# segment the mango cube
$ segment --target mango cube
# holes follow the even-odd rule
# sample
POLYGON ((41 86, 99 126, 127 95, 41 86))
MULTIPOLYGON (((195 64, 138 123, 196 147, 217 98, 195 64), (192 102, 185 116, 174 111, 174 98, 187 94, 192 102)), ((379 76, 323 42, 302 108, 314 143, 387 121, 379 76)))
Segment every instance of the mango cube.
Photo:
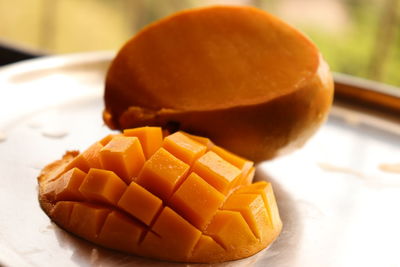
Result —
POLYGON ((239 169, 223 159, 215 153, 211 151, 209 151, 198 159, 193 166, 193 172, 197 173, 200 176, 219 191, 224 194, 227 194, 234 184, 240 178, 241 172, 239 169))
POLYGON ((163 140, 163 138, 161 128, 157 127, 150 127, 146 126, 146 127, 135 128, 131 129, 125 129, 123 133, 125 137, 126 136, 134 136, 138 138, 142 146, 145 157, 148 159, 161 147, 163 140))
POLYGON ((249 226, 243 217, 239 212, 233 211, 219 210, 215 215, 205 231, 205 234, 209 235, 225 248, 225 249, 230 250, 243 246, 243 244, 251 245, 253 243, 257 240, 249 226))
POLYGON ((188 177, 173 195, 169 202, 172 207, 192 224, 201 230, 203 230, 225 199, 224 195, 222 194, 210 185, 195 173, 191 173, 188 177))
POLYGON ((68 228, 75 233, 91 241, 95 241, 107 216, 110 212, 112 211, 108 208, 93 204, 79 202, 75 203, 72 209, 69 221, 68 228))
POLYGON ((190 165, 197 159, 205 153, 207 149, 207 147, 195 141, 189 137, 180 132, 175 133, 170 135, 164 138, 163 147, 175 156, 184 162, 190 165))
POLYGON ((263 200, 261 196, 257 194, 237 194, 233 193, 226 201, 221 209, 227 210, 236 211, 240 212, 243 217, 246 221, 257 238, 260 238, 262 232, 265 225, 265 221, 269 220, 267 211, 264 206, 263 200))
POLYGON ((153 219, 161 208, 162 206, 162 200, 148 191, 137 183, 132 182, 125 191, 118 202, 117 206, 147 225, 150 225, 153 219))
POLYGON ((120 177, 128 184, 137 176, 143 165, 145 161, 145 159, 141 145, 137 137, 133 137, 117 136, 112 139, 101 149, 100 154, 101 163, 105 169, 113 171, 120 177))
POLYGON ((127 187, 125 183, 112 171, 97 169, 92 168, 88 173, 84 179, 80 187, 79 186, 79 191, 88 199, 94 201, 102 202, 106 204, 116 205, 121 196, 124 192, 127 187))
POLYGON ((121 213, 116 211, 112 211, 106 218, 98 237, 98 242, 114 249, 132 253, 137 249, 141 236, 145 230, 145 228, 125 215, 121 213))
POLYGON ((178 159, 170 153, 161 147, 144 165, 141 172, 138 177, 137 182, 139 184, 154 194, 160 197, 164 201, 168 200, 178 185, 185 179, 188 172, 190 166, 178 159))
POLYGON ((201 236, 201 232, 174 211, 168 207, 165 207, 162 211, 151 230, 160 237, 158 243, 154 245, 154 236, 146 237, 145 238, 142 245, 145 247, 153 246, 162 249, 162 253, 172 258, 187 258, 201 236))
POLYGON ((52 208, 50 213, 54 221, 55 221, 60 225, 65 228, 69 228, 69 224, 71 215, 75 202, 69 201, 61 201, 57 202, 53 208, 52 208))
POLYGON ((271 183, 263 181, 260 182, 257 182, 240 188, 235 192, 238 194, 246 194, 250 193, 255 194, 259 194, 263 199, 265 207, 268 213, 268 216, 270 221, 270 225, 274 228, 281 228, 281 222, 278 208, 273 190, 271 183))
POLYGON ((82 155, 86 160, 90 168, 101 168, 103 167, 100 159, 99 154, 101 150, 104 146, 99 142, 97 142, 92 145, 86 150, 82 153, 82 155))
POLYGON ((51 194, 51 197, 58 201, 61 200, 84 200, 84 196, 82 194, 79 189, 83 181, 86 176, 86 173, 82 171, 77 168, 73 168, 62 175, 56 180, 51 182, 47 185, 46 190, 44 194, 51 194))

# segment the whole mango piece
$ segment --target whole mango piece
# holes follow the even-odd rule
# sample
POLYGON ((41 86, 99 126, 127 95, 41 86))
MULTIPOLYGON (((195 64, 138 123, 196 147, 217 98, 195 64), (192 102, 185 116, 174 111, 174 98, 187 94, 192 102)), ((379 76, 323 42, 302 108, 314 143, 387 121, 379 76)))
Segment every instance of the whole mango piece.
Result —
POLYGON ((217 6, 185 11, 178 13, 147 26, 124 45, 112 62, 107 74, 105 88, 105 109, 103 113, 104 122, 112 129, 121 129, 150 125, 176 130, 182 130, 195 134, 209 137, 217 144, 233 152, 257 162, 269 159, 302 146, 305 142, 319 127, 326 117, 332 102, 333 90, 333 81, 329 68, 315 45, 300 32, 268 13, 251 7, 238 7, 217 6))

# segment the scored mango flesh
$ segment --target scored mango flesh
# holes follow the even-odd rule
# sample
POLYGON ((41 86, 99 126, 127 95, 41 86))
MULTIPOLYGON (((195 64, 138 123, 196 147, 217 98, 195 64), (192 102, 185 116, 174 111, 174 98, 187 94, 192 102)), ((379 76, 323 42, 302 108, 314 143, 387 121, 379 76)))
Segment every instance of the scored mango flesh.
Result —
POLYGON ((274 241, 280 233, 282 225, 271 184, 264 181, 251 184, 254 174, 253 162, 237 156, 215 145, 209 139, 179 132, 163 137, 161 127, 143 127, 134 129, 127 129, 122 134, 110 135, 95 143, 82 153, 75 151, 67 152, 62 159, 48 165, 43 169, 39 179, 40 188, 39 199, 42 207, 54 222, 66 230, 101 246, 142 256, 164 260, 188 262, 218 262, 237 259, 250 256, 266 247, 274 241))

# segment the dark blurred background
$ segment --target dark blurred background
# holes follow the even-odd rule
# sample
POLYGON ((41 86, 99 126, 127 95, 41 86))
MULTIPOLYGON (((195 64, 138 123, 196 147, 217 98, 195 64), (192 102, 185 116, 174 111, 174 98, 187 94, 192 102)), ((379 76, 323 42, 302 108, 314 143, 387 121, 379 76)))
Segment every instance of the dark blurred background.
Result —
POLYGON ((4 62, 27 58, 31 55, 57 54, 101 50, 118 50, 126 40, 148 23, 182 9, 218 4, 249 5, 263 9, 279 17, 303 31, 317 44, 333 70, 390 84, 400 86, 400 0, 229 0, 222 1, 211 0, 50 0, 0 0, 0 45, 4 51, 0 55, 4 62))

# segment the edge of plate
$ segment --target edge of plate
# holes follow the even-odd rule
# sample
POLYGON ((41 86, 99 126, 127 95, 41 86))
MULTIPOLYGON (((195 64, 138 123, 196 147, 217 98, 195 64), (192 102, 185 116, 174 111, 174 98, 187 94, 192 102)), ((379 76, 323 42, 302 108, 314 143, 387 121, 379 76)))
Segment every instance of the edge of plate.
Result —
POLYGON ((115 56, 116 52, 114 51, 97 51, 93 52, 89 52, 66 54, 60 55, 48 56, 32 59, 22 61, 14 63, 4 66, 0 68, 0 80, 5 79, 14 75, 29 72, 35 70, 49 69, 61 67, 67 65, 81 64, 83 62, 87 63, 94 62, 109 61, 115 56))

